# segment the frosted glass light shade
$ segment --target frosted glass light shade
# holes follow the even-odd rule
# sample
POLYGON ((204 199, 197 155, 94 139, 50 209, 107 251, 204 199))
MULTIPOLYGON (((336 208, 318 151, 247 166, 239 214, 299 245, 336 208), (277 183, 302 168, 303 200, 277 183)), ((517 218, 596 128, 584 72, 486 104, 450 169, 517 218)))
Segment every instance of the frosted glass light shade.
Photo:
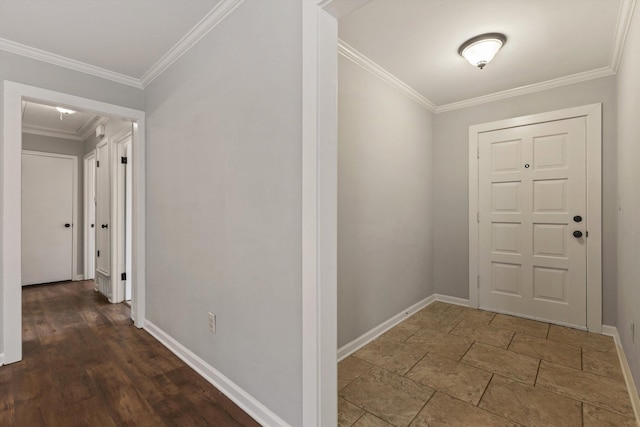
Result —
POLYGON ((465 58, 469 63, 481 69, 489 62, 493 59, 496 54, 506 42, 506 38, 503 34, 495 33, 491 33, 475 37, 463 43, 459 50, 459 54, 465 58))
POLYGON ((75 114, 76 112, 76 111, 60 107, 56 107, 56 109, 59 113, 64 114, 75 114))

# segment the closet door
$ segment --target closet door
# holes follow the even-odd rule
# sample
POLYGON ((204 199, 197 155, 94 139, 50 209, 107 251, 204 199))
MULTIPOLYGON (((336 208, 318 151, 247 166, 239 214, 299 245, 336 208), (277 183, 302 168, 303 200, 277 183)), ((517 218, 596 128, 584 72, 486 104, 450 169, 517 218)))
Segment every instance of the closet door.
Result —
POLYGON ((96 270, 105 276, 110 276, 110 243, 111 239, 110 210, 110 186, 108 144, 106 139, 97 145, 96 154, 97 165, 96 172, 96 270))

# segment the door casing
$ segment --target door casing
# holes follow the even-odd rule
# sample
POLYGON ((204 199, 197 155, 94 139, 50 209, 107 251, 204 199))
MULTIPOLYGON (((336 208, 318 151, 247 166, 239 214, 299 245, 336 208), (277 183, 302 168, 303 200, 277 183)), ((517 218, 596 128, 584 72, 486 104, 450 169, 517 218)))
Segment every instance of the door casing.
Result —
POLYGON ((135 164, 133 178, 133 283, 132 316, 135 326, 141 328, 145 322, 145 138, 145 113, 142 111, 64 93, 4 80, 3 118, 2 163, 2 243, 0 283, 0 289, 2 293, 2 316, 4 365, 22 360, 21 232, 21 165, 22 141, 22 100, 28 100, 72 107, 101 115, 126 119, 133 123, 133 155, 135 164))
POLYGON ((601 200, 602 186, 602 104, 591 104, 583 106, 486 123, 469 127, 469 305, 475 308, 479 307, 479 229, 478 225, 479 199, 479 181, 478 142, 479 134, 490 131, 585 116, 587 133, 586 138, 587 193, 586 214, 586 228, 590 236, 586 239, 587 253, 587 330, 602 333, 602 204, 601 200))
POLYGON ((96 155, 95 150, 93 150, 84 156, 84 166, 83 170, 84 178, 83 192, 84 196, 84 280, 95 279, 95 167, 96 155), (94 227, 90 226, 94 223, 94 227))

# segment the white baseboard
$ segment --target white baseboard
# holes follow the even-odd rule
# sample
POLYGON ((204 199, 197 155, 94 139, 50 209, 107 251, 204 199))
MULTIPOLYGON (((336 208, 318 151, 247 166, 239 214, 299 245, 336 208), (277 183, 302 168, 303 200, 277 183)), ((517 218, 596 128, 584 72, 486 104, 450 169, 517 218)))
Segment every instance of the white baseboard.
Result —
POLYGON ((617 351, 622 369, 625 381, 630 397, 636 420, 640 427, 640 398, 625 354, 617 328, 614 326, 602 325, 602 334, 605 335, 612 336, 615 342, 617 351))
POLYGON ((469 301, 470 300, 461 298, 455 297, 439 294, 434 294, 435 298, 435 300, 447 303, 468 307, 469 305, 469 301))
POLYGON ((250 395, 229 379, 161 329, 146 319, 143 328, 150 334, 192 368, 200 375, 209 382, 263 426, 274 426, 291 427, 287 423, 250 395))
POLYGON ((346 344, 339 349, 337 354, 339 362, 355 352, 404 320, 418 311, 427 306, 436 300, 435 295, 432 295, 404 310, 352 341, 346 344))
POLYGON ((79 274, 81 275, 74 275, 72 280, 75 281, 83 281, 84 279, 84 274, 79 274))
POLYGON ((3 366, 4 364, 4 353, 0 353, 0 366, 3 366))

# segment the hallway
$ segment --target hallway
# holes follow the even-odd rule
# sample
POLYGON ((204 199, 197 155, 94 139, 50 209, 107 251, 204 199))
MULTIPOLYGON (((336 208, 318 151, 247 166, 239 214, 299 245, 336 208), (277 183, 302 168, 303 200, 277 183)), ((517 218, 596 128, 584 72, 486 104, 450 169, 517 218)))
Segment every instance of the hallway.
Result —
POLYGON ((133 327, 128 306, 121 304, 111 304, 93 289, 93 280, 34 286, 23 289, 23 361, 0 368, 0 426, 185 426, 258 426, 256 422, 189 367, 143 330, 133 327))

